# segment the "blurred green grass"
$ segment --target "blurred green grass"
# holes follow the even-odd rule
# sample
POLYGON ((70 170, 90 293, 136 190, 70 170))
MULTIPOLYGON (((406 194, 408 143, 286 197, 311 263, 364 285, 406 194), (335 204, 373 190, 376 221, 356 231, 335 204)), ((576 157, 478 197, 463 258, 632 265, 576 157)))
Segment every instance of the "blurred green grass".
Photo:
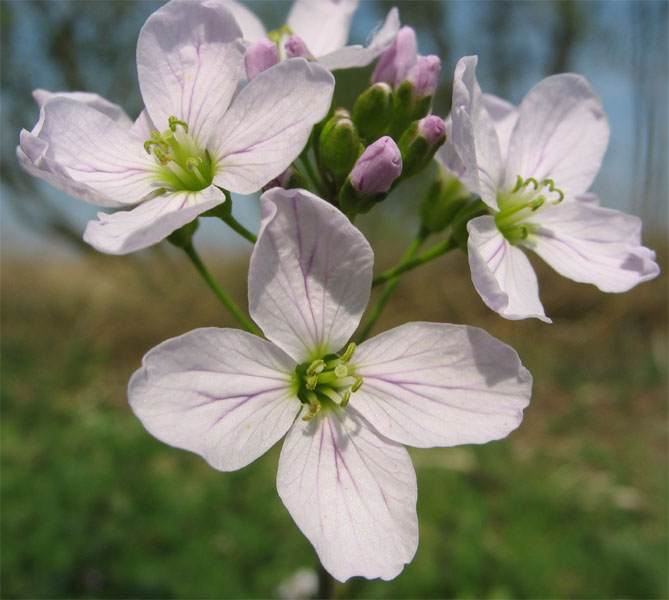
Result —
MULTIPOLYGON (((85 261, 4 258, 2 296, 2 596, 6 598, 265 598, 275 596, 277 585, 301 567, 316 567, 315 555, 277 498, 274 482, 280 444, 252 465, 235 473, 217 473, 196 456, 161 444, 146 433, 126 405, 125 386, 144 353, 159 342, 199 326, 235 326, 181 256, 169 252, 159 259, 150 254, 133 261, 98 255, 85 261)), ((515 347, 534 376, 534 395, 522 426, 506 439, 483 446, 411 451, 418 474, 420 543, 415 559, 392 583, 356 578, 336 588, 340 598, 667 598, 667 256, 661 256, 662 276, 623 295, 607 295, 560 278, 538 265, 542 299, 555 324, 505 321, 488 311, 473 291, 464 257, 455 253, 406 276, 375 331, 411 320, 431 320, 478 325, 515 347)), ((213 264, 212 269, 240 303, 245 306, 246 260, 242 258, 213 264)), ((401 243, 380 254, 378 270, 395 262, 401 243)))

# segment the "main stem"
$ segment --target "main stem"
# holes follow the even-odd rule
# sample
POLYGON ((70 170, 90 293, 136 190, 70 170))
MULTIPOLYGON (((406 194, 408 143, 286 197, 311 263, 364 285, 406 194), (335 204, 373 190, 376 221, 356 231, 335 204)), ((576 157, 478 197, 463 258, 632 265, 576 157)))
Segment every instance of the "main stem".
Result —
POLYGON ((319 600, 333 600, 335 597, 335 580, 325 569, 319 561, 318 580, 318 596, 319 600))
POLYGON ((377 286, 389 281, 406 272, 437 258, 458 247, 458 244, 452 235, 436 246, 414 258, 404 259, 395 267, 390 269, 373 279, 372 286, 377 286))
POLYGON ((211 289, 221 301, 227 309, 246 331, 255 335, 262 337, 262 333, 251 320, 247 318, 223 289, 219 285, 214 279, 205 266, 191 242, 184 249, 184 250, 197 270, 211 289))
POLYGON ((256 235, 249 231, 230 214, 230 215, 223 217, 222 216, 222 220, 233 230, 253 244, 255 244, 257 240, 256 235))
MULTIPOLYGON (((363 326, 357 337, 357 343, 360 343, 367 338, 372 328, 399 282, 400 278, 399 275, 389 279, 373 307, 367 320, 363 326)), ((429 234, 429 232, 426 228, 422 227, 421 228, 406 251, 399 264, 401 265, 413 258, 420 248, 420 247, 429 234)))

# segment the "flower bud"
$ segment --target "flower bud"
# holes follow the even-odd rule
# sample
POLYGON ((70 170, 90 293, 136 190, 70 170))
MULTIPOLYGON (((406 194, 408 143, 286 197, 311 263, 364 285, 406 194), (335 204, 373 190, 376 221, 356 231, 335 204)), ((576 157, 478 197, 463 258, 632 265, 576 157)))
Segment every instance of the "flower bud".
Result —
POLYGON ((280 187, 284 189, 293 189, 298 188, 310 190, 309 183, 302 173, 293 165, 289 165, 280 175, 270 181, 262 188, 263 192, 276 187, 280 187))
POLYGON ((407 74, 406 79, 412 86, 412 93, 414 105, 412 117, 418 119, 424 116, 428 113, 437 88, 441 70, 441 61, 437 56, 429 55, 420 58, 407 74))
POLYGON ((245 64, 247 77, 247 81, 250 81, 263 71, 279 63, 278 49, 276 43, 267 38, 264 38, 254 43, 247 48, 245 56, 245 64))
POLYGON ((385 133, 392 117, 393 105, 392 101, 393 95, 391 87, 387 83, 377 82, 370 87, 357 98, 353 110, 353 119, 363 140, 367 143, 373 142, 385 133))
POLYGON ((370 197, 383 193, 387 193, 395 180, 402 172, 402 156, 396 143, 389 136, 384 136, 366 148, 355 164, 349 176, 353 188, 364 197, 370 197))
POLYGON ((348 112, 342 109, 336 109, 334 116, 330 118, 321 131, 319 139, 321 160, 339 183, 350 173, 362 149, 358 132, 348 112))
POLYGON ((444 121, 439 117, 434 115, 430 115, 410 124, 401 137, 398 144, 402 155, 403 167, 403 175, 408 176, 416 174, 424 168, 432 159, 436 151, 445 141, 446 137, 444 121))
POLYGON ((340 191, 339 200, 340 207, 349 217, 369 211, 374 204, 384 199, 395 181, 400 175, 402 171, 402 165, 401 152, 391 137, 384 136, 369 146, 358 159, 340 191))
POLYGON ((371 79, 372 83, 382 82, 386 82, 395 87, 399 85, 405 78, 410 69, 416 62, 418 58, 415 32, 410 26, 404 26, 399 30, 391 47, 380 56, 371 79))
POLYGON ((310 60, 315 60, 315 59, 309 50, 305 42, 299 36, 291 35, 285 43, 284 47, 288 58, 301 57, 310 60))

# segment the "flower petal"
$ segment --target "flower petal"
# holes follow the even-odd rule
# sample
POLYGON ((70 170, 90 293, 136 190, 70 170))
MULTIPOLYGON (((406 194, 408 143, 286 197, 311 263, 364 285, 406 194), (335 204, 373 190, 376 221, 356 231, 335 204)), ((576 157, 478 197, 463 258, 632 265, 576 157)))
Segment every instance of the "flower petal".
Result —
POLYGON ((467 228, 469 233, 468 252, 472 280, 477 291, 487 306, 505 318, 515 320, 534 317, 546 322, 552 322, 546 317, 538 295, 538 286, 536 276, 528 259, 519 248, 510 244, 499 231, 492 216, 481 216, 468 221, 467 228))
POLYGON ((298 419, 287 435, 280 457, 277 478, 277 490, 284 504, 300 529, 313 545, 323 566, 340 582, 354 576, 392 580, 414 556, 418 541, 418 527, 416 511, 417 488, 414 469, 406 449, 377 435, 351 407, 345 410, 326 410, 308 422, 298 419))
POLYGON ((305 190, 273 188, 261 196, 262 219, 258 239, 251 257, 249 271, 249 309, 251 316, 268 338, 299 362, 338 350, 346 343, 356 328, 369 299, 373 261, 373 252, 367 240, 337 208, 305 190))
POLYGON ((313 63, 307 63, 302 57, 287 60, 259 74, 238 95, 220 123, 221 138, 219 147, 215 154, 215 161, 219 169, 214 178, 216 184, 233 192, 244 194, 253 193, 282 172, 302 152, 314 125, 328 113, 334 87, 334 78, 325 68, 313 63))
POLYGON ((172 0, 151 15, 140 31, 137 48, 137 65, 140 88, 149 116, 159 130, 166 129, 170 115, 188 123, 189 131, 202 146, 207 146, 221 116, 225 112, 245 75, 242 33, 233 17, 223 3, 210 0, 172 0))
POLYGON ((624 292, 644 281, 654 278, 660 272, 655 260, 655 253, 641 245, 641 221, 637 217, 585 202, 564 202, 558 205, 544 208, 525 221, 536 225, 525 245, 531 248, 559 273, 575 281, 594 284, 603 292, 624 292))
MULTIPOLYGON (((95 93, 81 92, 52 92, 42 89, 35 89, 32 94, 36 102, 40 108, 48 101, 56 97, 64 97, 81 102, 93 108, 106 115, 111 119, 127 127, 131 127, 132 123, 131 119, 120 106, 107 100, 95 93)), ((42 124, 38 122, 37 133, 34 128, 32 132, 37 135, 42 124)))
POLYGON ((481 90, 475 75, 477 56, 468 56, 460 59, 457 63, 454 76, 452 109, 451 113, 452 125, 452 144, 466 170, 461 180, 471 192, 479 194, 484 202, 493 209, 497 209, 497 190, 503 174, 499 144, 494 123, 487 110, 481 90))
POLYGON ((504 437, 519 425, 522 419, 522 410, 530 400, 532 377, 522 365, 515 350, 478 328, 438 323, 409 323, 383 333, 361 344, 356 350, 352 365, 363 380, 363 386, 351 396, 350 403, 383 435, 399 443, 420 447, 445 446, 473 443, 483 443, 504 437))
POLYGON ((149 433, 165 443, 199 454, 213 467, 222 471, 236 470, 248 464, 263 454, 281 438, 289 428, 301 406, 292 389, 291 374, 295 365, 283 352, 271 344, 246 332, 230 329, 205 328, 196 330, 164 342, 150 351, 143 359, 141 368, 134 373, 129 383, 128 394, 131 407, 149 433))
POLYGON ((608 143, 610 128, 600 99, 582 76, 574 74, 561 74, 545 78, 530 90, 520 105, 518 120, 510 141, 505 181, 506 185, 513 187, 519 174, 523 178, 534 177, 539 181, 550 179, 569 197, 586 192, 599 170, 608 143))
POLYGON ((393 7, 389 12, 382 27, 375 34, 367 46, 353 45, 343 47, 318 57, 318 63, 331 71, 341 69, 363 67, 369 64, 378 56, 391 47, 400 26, 399 15, 397 8, 393 7))
POLYGON ((256 15, 242 4, 233 0, 225 0, 224 5, 232 14, 242 31, 244 40, 253 43, 258 41, 266 36, 266 30, 263 24, 256 15))
POLYGON ((166 194, 146 201, 129 211, 118 211, 112 214, 98 213, 98 221, 89 221, 83 236, 84 240, 100 252, 111 254, 125 254, 148 247, 161 241, 174 231, 193 220, 200 214, 225 201, 225 196, 214 186, 198 192, 181 192, 166 194))
POLYGON ((494 124, 498 139, 500 152, 501 164, 506 162, 511 135, 517 121, 519 112, 517 107, 503 99, 491 94, 483 94, 483 103, 494 124))
POLYGON ((358 0, 295 0, 292 6, 286 21, 289 28, 305 42, 313 55, 319 57, 345 46, 348 38, 351 20, 358 4, 358 0))
POLYGON ((88 105, 65 96, 57 95, 43 105, 39 122, 32 132, 23 130, 20 135, 20 146, 17 152, 20 163, 29 173, 45 180, 60 189, 82 200, 105 207, 117 207, 137 204, 156 190, 152 182, 155 163, 144 151, 141 141, 132 135, 130 126, 121 119, 115 121, 102 112, 88 105))

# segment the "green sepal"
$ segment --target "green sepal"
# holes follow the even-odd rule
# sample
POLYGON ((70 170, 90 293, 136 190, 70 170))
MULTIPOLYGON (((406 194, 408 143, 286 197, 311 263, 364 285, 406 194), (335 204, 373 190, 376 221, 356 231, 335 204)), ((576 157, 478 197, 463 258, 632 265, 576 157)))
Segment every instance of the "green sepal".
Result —
POLYGON ((400 139, 398 145, 402 155, 402 177, 404 178, 412 176, 423 170, 429 164, 437 150, 443 145, 446 139, 445 135, 442 136, 431 145, 427 139, 419 134, 419 121, 413 121, 405 130, 400 139))
POLYGON ((339 206, 342 211, 351 219, 357 215, 369 212, 374 205, 382 201, 388 196, 389 192, 376 194, 370 197, 364 197, 358 193, 347 178, 340 190, 338 197, 339 206))
POLYGON ((194 220, 171 233, 167 238, 170 243, 180 248, 185 248, 191 245, 191 240, 199 225, 198 217, 194 219, 194 220))
POLYGON ((476 217, 488 214, 488 208, 479 197, 474 200, 466 203, 458 212, 452 220, 452 226, 453 236, 462 250, 466 252, 468 239, 467 224, 470 220, 476 217))
POLYGON ((353 120, 364 143, 368 145, 384 135, 388 129, 393 115, 393 94, 389 84, 380 82, 373 85, 366 90, 356 99, 353 110, 353 120))
POLYGON ((459 180, 447 173, 443 172, 440 167, 440 172, 422 197, 419 210, 422 225, 432 234, 440 232, 447 228, 458 213, 465 205, 470 197, 469 193, 459 180))
POLYGON ((286 183, 284 189, 294 189, 299 188, 311 191, 310 185, 306 177, 293 165, 291 175, 289 179, 286 183))
POLYGON ((232 213, 232 199, 230 193, 222 188, 217 188, 224 194, 226 198, 224 202, 201 214, 200 216, 205 217, 216 217, 224 220, 230 217, 232 213))
POLYGON ((338 109, 330 120, 326 123, 321 132, 319 141, 320 151, 320 157, 323 164, 332 174, 337 181, 341 182, 351 170, 364 148, 361 144, 357 130, 348 113, 338 109))

